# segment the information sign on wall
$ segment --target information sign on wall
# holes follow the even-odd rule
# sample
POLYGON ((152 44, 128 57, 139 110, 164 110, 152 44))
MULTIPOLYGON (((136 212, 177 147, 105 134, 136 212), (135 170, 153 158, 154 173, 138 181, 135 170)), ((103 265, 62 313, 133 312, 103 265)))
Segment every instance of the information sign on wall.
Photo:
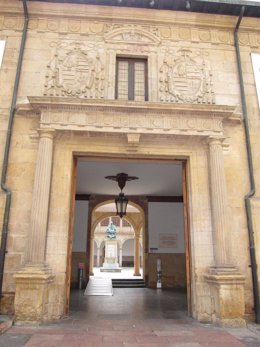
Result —
POLYGON ((159 236, 159 248, 177 248, 178 246, 178 235, 175 233, 160 233, 159 236))

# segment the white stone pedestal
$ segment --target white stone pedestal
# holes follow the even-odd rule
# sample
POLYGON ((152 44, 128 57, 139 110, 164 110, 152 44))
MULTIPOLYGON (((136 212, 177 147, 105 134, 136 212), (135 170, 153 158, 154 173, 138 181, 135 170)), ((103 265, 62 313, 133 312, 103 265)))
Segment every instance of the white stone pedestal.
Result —
POLYGON ((103 267, 99 270, 102 272, 121 272, 121 268, 119 268, 118 258, 117 253, 117 241, 115 240, 107 240, 105 244, 105 262, 103 263, 103 267))

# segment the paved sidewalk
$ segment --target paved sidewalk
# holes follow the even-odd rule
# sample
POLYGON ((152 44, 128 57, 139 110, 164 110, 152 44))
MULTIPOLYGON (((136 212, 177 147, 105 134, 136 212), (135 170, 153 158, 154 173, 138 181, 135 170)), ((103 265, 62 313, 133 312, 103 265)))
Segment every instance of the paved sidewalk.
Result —
POLYGON ((83 296, 84 291, 73 291, 71 295, 71 312, 69 317, 60 321, 50 324, 45 324, 38 326, 13 326, 0 337, 0 347, 120 347, 244 347, 260 347, 260 326, 252 324, 247 328, 223 329, 210 324, 202 324, 197 321, 187 317, 186 306, 186 294, 180 291, 158 291, 146 288, 142 289, 120 289, 114 288, 114 296, 83 296))
POLYGON ((38 326, 15 326, 8 330, 4 335, 0 336, 0 347, 110 347, 206 347, 255 347, 260 346, 260 332, 254 331, 247 328, 239 329, 239 328, 227 330, 213 326, 200 324, 190 318, 182 319, 167 319, 123 320, 118 317, 114 317, 114 319, 83 319, 80 314, 75 312, 71 317, 54 324, 49 324, 38 326))

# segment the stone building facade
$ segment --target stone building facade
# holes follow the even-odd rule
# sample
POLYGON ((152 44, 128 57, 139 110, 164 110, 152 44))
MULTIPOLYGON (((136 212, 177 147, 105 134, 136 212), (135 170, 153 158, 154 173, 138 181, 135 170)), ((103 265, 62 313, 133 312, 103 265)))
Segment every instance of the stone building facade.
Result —
MULTIPOLYGON (((2 312, 14 312, 18 321, 55 321, 68 312, 70 260, 73 216, 75 157, 128 158, 142 160, 183 161, 186 172, 186 217, 190 302, 190 314, 198 320, 240 325, 247 319, 254 319, 254 295, 249 247, 248 227, 244 200, 248 193, 257 264, 260 260, 260 206, 259 199, 260 183, 259 136, 260 114, 250 53, 260 53, 260 18, 244 17, 239 27, 238 36, 246 100, 255 184, 255 191, 251 192, 244 116, 234 38, 237 16, 202 13, 80 4, 27 1, 29 19, 22 63, 18 94, 15 100, 15 110, 7 169, 0 198, 1 223, 6 224, 6 203, 10 190, 12 196, 8 219, 7 252, 5 256, 1 304, 2 312), (147 67, 147 95, 145 100, 130 101, 116 98, 117 58, 143 59, 147 67)), ((23 2, 16 0, 6 1, 0 0, 0 39, 6 42, 0 74, 1 162, 3 162, 16 74, 24 25, 23 2)), ((144 246, 144 261, 149 275, 149 248, 144 246)), ((146 220, 145 212, 141 217, 146 220)))

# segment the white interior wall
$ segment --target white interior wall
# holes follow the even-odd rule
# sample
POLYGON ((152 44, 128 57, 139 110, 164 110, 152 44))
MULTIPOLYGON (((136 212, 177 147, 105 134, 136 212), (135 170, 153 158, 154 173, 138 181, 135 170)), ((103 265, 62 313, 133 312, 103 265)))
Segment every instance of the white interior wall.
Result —
POLYGON ((124 242, 122 250, 123 250, 123 256, 133 256, 134 254, 134 239, 129 239, 124 242))
POLYGON ((84 201, 76 200, 75 205, 74 226, 74 231, 73 242, 72 251, 75 252, 84 252, 86 251, 87 239, 87 234, 88 212, 89 208, 88 210, 89 203, 88 201, 84 201))
POLYGON ((184 253, 184 233, 183 210, 183 203, 155 203, 149 203, 148 208, 148 218, 149 240, 149 252, 156 253, 184 253))

